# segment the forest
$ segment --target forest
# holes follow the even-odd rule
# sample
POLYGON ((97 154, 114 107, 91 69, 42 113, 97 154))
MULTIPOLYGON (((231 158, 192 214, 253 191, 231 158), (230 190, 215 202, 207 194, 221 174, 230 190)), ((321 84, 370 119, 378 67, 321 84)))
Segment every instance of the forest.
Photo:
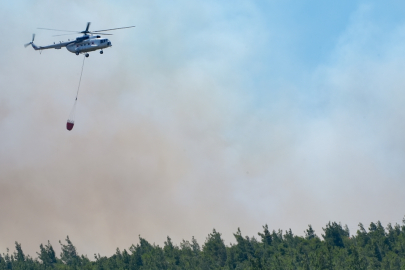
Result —
POLYGON ((103 257, 96 253, 92 259, 78 253, 68 235, 64 242, 59 241, 62 251, 58 257, 50 242, 40 245, 36 258, 24 254, 21 243, 15 242, 15 251, 0 254, 0 269, 152 269, 301 269, 305 270, 330 269, 405 269, 405 217, 401 224, 388 224, 385 228, 380 221, 371 223, 367 229, 360 223, 355 234, 350 235, 348 227, 335 222, 329 222, 323 229, 322 235, 317 235, 310 224, 302 236, 294 235, 292 231, 270 230, 267 225, 263 226, 263 231, 252 237, 243 236, 239 228, 234 235, 234 244, 226 245, 220 233, 215 230, 208 234, 204 243, 200 245, 194 237, 189 241, 184 240, 178 245, 174 244, 169 236, 162 246, 152 244, 139 236, 139 243, 121 251, 118 247, 116 253, 109 257, 103 257))

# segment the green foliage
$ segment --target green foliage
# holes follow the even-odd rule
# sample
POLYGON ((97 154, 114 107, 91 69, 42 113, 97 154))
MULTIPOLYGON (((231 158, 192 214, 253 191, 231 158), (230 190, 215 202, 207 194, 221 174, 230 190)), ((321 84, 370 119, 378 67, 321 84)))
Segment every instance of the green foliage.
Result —
POLYGON ((214 228, 212 234, 209 234, 203 247, 202 254, 203 259, 204 263, 204 268, 209 269, 219 269, 225 265, 227 257, 226 247, 220 233, 218 233, 214 228))
POLYGON ((343 229, 341 225, 334 222, 331 225, 330 221, 326 226, 326 228, 323 228, 325 234, 322 234, 322 236, 328 245, 339 247, 344 247, 344 239, 349 237, 349 232, 343 229))
POLYGON ((267 225, 263 226, 264 232, 262 233, 258 233, 259 237, 260 235, 262 239, 262 243, 266 245, 271 245, 272 243, 272 237, 268 229, 268 225, 266 224, 267 225))
POLYGON ((14 248, 16 248, 16 252, 14 253, 14 257, 17 262, 24 262, 25 260, 25 256, 22 250, 21 246, 22 245, 17 242, 15 242, 16 247, 14 248))
POLYGON ((60 255, 61 259, 67 266, 71 266, 74 268, 76 268, 80 266, 81 264, 81 259, 77 253, 76 249, 72 243, 69 238, 69 236, 68 235, 65 241, 68 243, 66 245, 59 241, 61 248, 62 251, 60 255))
POLYGON ((311 225, 308 225, 309 228, 305 231, 305 239, 309 240, 313 239, 317 237, 314 230, 313 229, 311 225))
POLYGON ((55 252, 52 246, 48 240, 48 244, 44 246, 43 245, 42 243, 40 246, 40 253, 37 252, 38 258, 46 268, 52 267, 57 261, 55 252))
POLYGON ((173 243, 171 238, 167 237, 163 247, 153 244, 140 237, 138 244, 122 251, 118 247, 112 257, 102 257, 98 254, 94 256, 94 260, 90 261, 87 257, 79 254, 70 239, 66 238, 66 244, 61 243, 61 251, 60 258, 57 257, 53 248, 49 241, 47 245, 40 244, 40 250, 36 259, 24 254, 21 243, 15 242, 15 252, 9 254, 8 248, 6 253, 0 254, 0 270, 11 269, 65 269, 100 269, 128 269, 132 270, 163 269, 171 270, 184 269, 274 269, 296 269, 301 270, 334 269, 363 270, 376 269, 405 270, 405 265, 405 218, 402 225, 389 223, 385 229, 380 222, 371 223, 367 229, 360 223, 356 235, 350 236, 347 226, 342 227, 340 223, 330 222, 323 228, 322 241, 315 233, 310 224, 303 237, 294 235, 291 228, 284 233, 280 230, 270 232, 267 225, 263 226, 263 232, 257 233, 260 237, 259 241, 254 237, 243 236, 239 227, 234 235, 235 243, 229 246, 225 245, 220 233, 215 230, 208 235, 202 249, 194 237, 189 241, 183 240, 178 247, 173 243))

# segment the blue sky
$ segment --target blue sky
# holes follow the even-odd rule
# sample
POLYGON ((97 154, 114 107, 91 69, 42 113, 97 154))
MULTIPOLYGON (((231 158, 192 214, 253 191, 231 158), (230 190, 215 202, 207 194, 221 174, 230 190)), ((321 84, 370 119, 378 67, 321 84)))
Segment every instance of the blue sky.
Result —
POLYGON ((17 239, 29 253, 35 254, 39 245, 49 239, 54 246, 68 234, 82 253, 107 255, 136 243, 139 235, 161 245, 168 234, 176 242, 196 236, 201 243, 213 228, 221 232, 227 243, 234 241, 232 235, 239 226, 245 235, 253 236, 267 223, 271 229, 290 229, 300 236, 310 223, 319 235, 328 221, 346 223, 354 234, 357 224, 380 220, 385 224, 400 222, 404 214, 394 205, 403 205, 405 148, 404 103, 405 40, 404 5, 401 1, 242 1, 227 2, 209 1, 193 3, 186 1, 20 1, 0 3, 2 47, 0 74, 0 172, 0 210, 4 217, 0 221, 0 249, 11 248, 17 239), (50 50, 39 53, 23 46, 35 31, 37 46, 60 41, 50 32, 36 29, 41 27, 82 31, 88 21, 92 22, 90 30, 136 25, 133 29, 118 31, 108 37, 114 46, 101 55, 95 52, 86 59, 74 130, 68 133, 64 127, 74 100, 82 59, 66 50, 50 50))

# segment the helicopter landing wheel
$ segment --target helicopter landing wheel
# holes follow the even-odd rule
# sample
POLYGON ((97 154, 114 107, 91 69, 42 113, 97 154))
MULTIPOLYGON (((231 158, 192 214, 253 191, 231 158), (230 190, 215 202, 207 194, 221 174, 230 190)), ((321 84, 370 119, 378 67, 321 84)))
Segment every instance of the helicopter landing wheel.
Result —
POLYGON ((89 57, 89 54, 87 53, 84 55, 87 57, 89 57))
POLYGON ((74 53, 77 55, 79 55, 79 52, 74 53))
POLYGON ((103 51, 101 49, 100 54, 103 54, 103 51))

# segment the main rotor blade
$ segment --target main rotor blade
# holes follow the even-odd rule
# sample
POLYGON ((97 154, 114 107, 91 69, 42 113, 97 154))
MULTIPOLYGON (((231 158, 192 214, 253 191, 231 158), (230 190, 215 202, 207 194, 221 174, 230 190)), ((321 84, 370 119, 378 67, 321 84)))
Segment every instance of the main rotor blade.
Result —
POLYGON ((101 30, 92 31, 93 33, 100 32, 108 31, 122 29, 136 27, 134 26, 128 26, 130 27, 125 27, 115 28, 111 29, 101 30))
MULTIPOLYGON (((112 35, 114 34, 103 33, 99 33, 87 32, 90 34, 95 34, 108 35, 112 35)), ((55 35, 51 35, 54 37, 59 36, 74 35, 76 34, 74 33, 70 34, 65 34, 55 35)), ((81 32, 77 32, 77 34, 81 34, 81 32)))
POLYGON ((85 32, 88 32, 91 22, 88 22, 86 28, 85 32))
POLYGON ((102 33, 98 32, 96 33, 92 32, 88 32, 91 34, 95 34, 108 35, 114 35, 112 34, 106 33, 102 33))
POLYGON ((72 35, 75 35, 80 33, 81 32, 77 32, 75 33, 67 34, 53 35, 52 34, 53 37, 58 36, 72 35))
POLYGON ((42 28, 38 28, 36 29, 50 30, 55 31, 70 32, 78 33, 78 31, 63 30, 54 29, 42 28))

